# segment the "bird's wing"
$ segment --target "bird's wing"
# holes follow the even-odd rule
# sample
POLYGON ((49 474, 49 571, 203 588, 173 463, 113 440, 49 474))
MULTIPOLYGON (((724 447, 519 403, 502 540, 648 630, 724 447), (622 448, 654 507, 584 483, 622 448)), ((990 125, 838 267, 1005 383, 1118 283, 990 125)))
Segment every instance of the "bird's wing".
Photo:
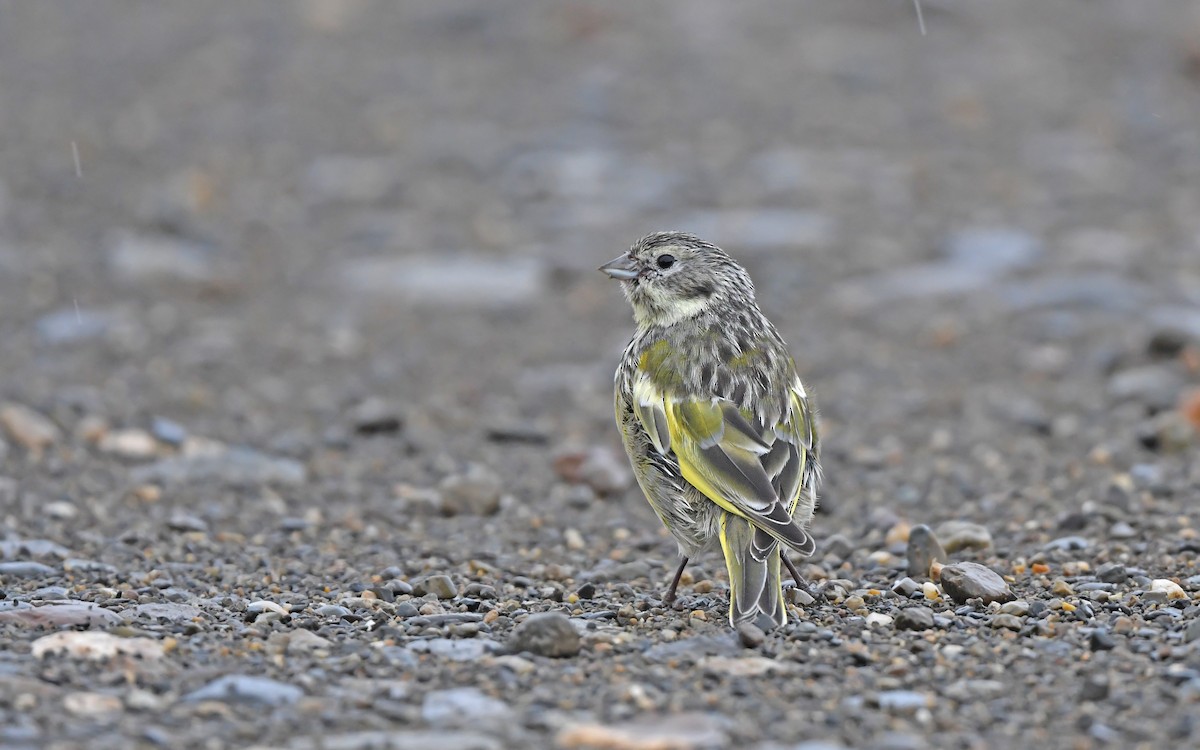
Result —
MULTIPOLYGON (((806 410, 790 407, 779 425, 758 431, 731 400, 716 398, 706 399, 666 395, 645 376, 636 378, 633 387, 633 408, 658 452, 674 452, 684 479, 724 510, 744 518, 773 538, 804 554, 811 554, 815 545, 808 533, 790 517, 802 485, 812 435, 805 419, 806 410)), ((801 397, 793 392, 793 401, 801 397)))

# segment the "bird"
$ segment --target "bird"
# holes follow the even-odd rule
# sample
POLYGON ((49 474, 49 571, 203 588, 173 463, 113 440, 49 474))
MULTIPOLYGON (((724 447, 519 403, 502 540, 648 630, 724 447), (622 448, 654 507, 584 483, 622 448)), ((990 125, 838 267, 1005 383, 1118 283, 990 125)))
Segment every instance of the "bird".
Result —
POLYGON ((616 421, 636 479, 650 506, 677 543, 681 561, 662 600, 670 607, 688 561, 701 553, 722 550, 730 586, 729 623, 735 628, 747 622, 769 630, 787 622, 782 590, 781 562, 799 586, 804 582, 786 552, 811 558, 816 546, 808 527, 814 513, 821 474, 815 403, 797 373, 795 362, 777 329, 759 309, 752 280, 746 270, 724 250, 687 232, 669 231, 650 234, 598 269, 619 282, 633 311, 636 330, 621 359, 614 378, 616 421))

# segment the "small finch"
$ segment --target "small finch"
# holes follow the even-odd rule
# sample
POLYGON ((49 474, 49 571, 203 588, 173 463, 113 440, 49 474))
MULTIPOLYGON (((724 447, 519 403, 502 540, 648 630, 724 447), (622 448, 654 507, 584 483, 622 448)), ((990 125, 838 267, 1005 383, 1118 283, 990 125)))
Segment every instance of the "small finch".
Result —
POLYGON ((663 600, 670 605, 689 558, 719 546, 724 555, 730 583, 730 624, 750 622, 769 629, 787 621, 781 586, 781 561, 799 584, 801 579, 782 548, 810 557, 816 546, 806 527, 814 512, 819 471, 815 413, 784 341, 756 304, 753 284, 746 271, 723 250, 686 233, 660 232, 641 239, 627 252, 599 269, 620 282, 634 312, 637 329, 615 374, 616 420, 639 485, 656 514, 677 541, 682 560, 663 600))

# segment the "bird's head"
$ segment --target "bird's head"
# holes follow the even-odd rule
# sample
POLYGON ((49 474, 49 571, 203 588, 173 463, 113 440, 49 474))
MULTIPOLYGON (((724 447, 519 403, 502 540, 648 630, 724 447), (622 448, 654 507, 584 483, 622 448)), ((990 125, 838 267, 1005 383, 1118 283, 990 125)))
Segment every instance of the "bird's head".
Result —
POLYGON ((658 232, 642 238, 627 252, 599 268, 607 275, 622 282, 623 289, 633 308, 635 318, 640 325, 668 326, 700 315, 720 304, 754 304, 754 287, 746 271, 721 249, 692 235, 680 232, 658 232))

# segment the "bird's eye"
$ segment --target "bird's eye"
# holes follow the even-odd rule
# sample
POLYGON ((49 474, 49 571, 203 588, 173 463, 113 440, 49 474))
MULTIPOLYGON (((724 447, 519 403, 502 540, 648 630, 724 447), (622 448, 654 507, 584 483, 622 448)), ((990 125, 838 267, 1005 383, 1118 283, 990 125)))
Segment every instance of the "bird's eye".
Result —
POLYGON ((676 262, 676 258, 672 255, 668 254, 664 254, 657 257, 657 264, 660 269, 666 269, 671 267, 676 262))

